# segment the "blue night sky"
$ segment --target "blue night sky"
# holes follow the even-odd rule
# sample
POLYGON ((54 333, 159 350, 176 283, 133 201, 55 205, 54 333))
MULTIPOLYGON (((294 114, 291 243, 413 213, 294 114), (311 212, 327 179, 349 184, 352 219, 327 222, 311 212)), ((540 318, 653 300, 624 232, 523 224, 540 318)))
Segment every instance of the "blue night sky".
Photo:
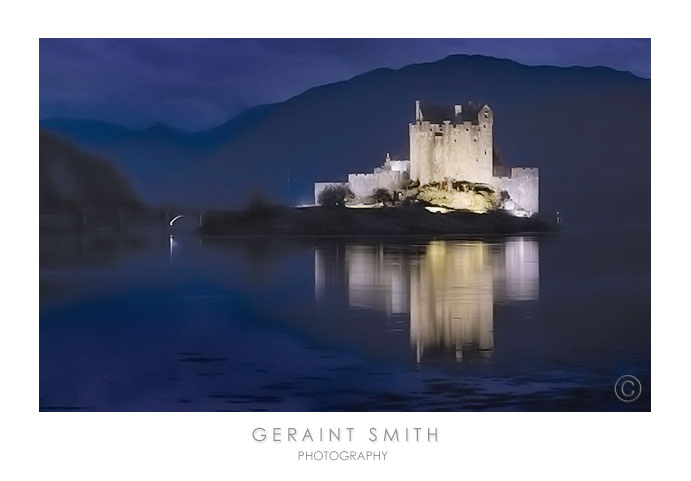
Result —
POLYGON ((399 68, 412 63, 436 61, 452 54, 478 54, 511 59, 528 65, 583 66, 603 65, 650 79, 650 39, 41 39, 40 44, 40 115, 42 119, 55 116, 104 120, 140 129, 159 121, 184 129, 205 129, 222 123, 247 108, 255 105, 283 101, 314 86, 346 79, 379 67, 399 68))

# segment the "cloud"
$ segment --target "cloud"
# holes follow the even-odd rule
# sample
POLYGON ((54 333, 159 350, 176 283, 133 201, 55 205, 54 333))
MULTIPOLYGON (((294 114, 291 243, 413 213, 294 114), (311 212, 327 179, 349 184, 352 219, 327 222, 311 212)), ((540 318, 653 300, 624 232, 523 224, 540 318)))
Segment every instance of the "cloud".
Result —
POLYGON ((40 44, 40 117, 59 116, 105 120, 136 127, 143 127, 159 121, 186 129, 201 129, 222 123, 246 108, 254 105, 282 101, 314 86, 346 79, 378 67, 398 68, 413 63, 434 61, 455 53, 480 54, 508 58, 531 65, 584 66, 604 65, 645 77, 650 77, 650 39, 41 39, 40 44))

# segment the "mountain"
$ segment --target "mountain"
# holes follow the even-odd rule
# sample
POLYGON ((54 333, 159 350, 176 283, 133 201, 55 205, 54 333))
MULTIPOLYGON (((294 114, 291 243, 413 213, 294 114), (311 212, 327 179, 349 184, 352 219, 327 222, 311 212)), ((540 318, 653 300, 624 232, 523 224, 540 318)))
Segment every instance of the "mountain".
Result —
POLYGON ((195 204, 197 190, 204 191, 204 185, 194 185, 187 197, 180 194, 195 176, 201 163, 235 136, 252 127, 267 107, 259 106, 246 111, 220 126, 202 132, 190 132, 174 128, 160 122, 144 130, 137 130, 106 122, 81 119, 51 118, 40 121, 41 128, 71 139, 87 150, 113 159, 119 168, 130 175, 135 188, 150 205, 168 202, 195 204))
POLYGON ((397 70, 377 69, 348 80, 313 88, 284 102, 253 108, 219 127, 203 132, 190 133, 159 126, 142 131, 123 131, 98 124, 66 127, 67 121, 44 121, 43 126, 63 133, 89 149, 111 156, 135 179, 135 184, 149 201, 173 200, 198 205, 223 206, 244 202, 253 190, 259 189, 279 200, 308 203, 312 197, 312 182, 345 179, 348 172, 366 172, 381 164, 387 151, 400 158, 408 158, 408 124, 414 117, 414 101, 418 99, 432 104, 447 105, 472 100, 488 103, 495 112, 495 142, 507 166, 540 167, 541 210, 550 215, 560 209, 563 221, 650 222, 650 81, 607 68, 527 66, 508 60, 479 56, 455 55, 436 62, 411 65, 397 70))
POLYGON ((71 142, 51 133, 41 130, 39 136, 39 169, 40 183, 39 202, 41 211, 63 211, 79 209, 84 207, 108 209, 122 207, 137 208, 143 205, 131 187, 127 178, 106 159, 83 151, 74 146, 71 142))

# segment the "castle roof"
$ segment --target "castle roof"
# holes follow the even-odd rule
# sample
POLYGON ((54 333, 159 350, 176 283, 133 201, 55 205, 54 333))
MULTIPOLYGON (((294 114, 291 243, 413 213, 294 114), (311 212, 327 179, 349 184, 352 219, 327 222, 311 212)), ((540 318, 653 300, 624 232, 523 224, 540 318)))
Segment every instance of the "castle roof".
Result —
POLYGON ((430 105, 420 102, 420 108, 423 119, 432 123, 440 124, 447 120, 454 124, 469 121, 474 123, 478 123, 478 115, 480 111, 485 105, 484 103, 470 101, 462 104, 462 110, 460 115, 455 115, 455 109, 453 105, 441 106, 430 105))
POLYGON ((442 123, 446 120, 454 122, 456 119, 453 106, 440 106, 428 105, 421 103, 420 108, 422 112, 423 119, 432 123, 442 123))

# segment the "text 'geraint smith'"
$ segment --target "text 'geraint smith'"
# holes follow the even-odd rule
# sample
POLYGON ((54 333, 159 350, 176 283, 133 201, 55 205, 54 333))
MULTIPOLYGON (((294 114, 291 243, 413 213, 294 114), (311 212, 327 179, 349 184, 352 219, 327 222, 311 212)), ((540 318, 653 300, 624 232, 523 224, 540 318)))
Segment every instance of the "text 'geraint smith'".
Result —
POLYGON ((288 443, 323 442, 351 442, 361 440, 372 442, 390 442, 394 443, 417 442, 438 442, 438 428, 421 427, 389 428, 370 427, 363 436, 359 439, 356 428, 350 427, 324 428, 312 428, 278 427, 269 428, 257 427, 252 432, 253 439, 258 442, 288 443))

